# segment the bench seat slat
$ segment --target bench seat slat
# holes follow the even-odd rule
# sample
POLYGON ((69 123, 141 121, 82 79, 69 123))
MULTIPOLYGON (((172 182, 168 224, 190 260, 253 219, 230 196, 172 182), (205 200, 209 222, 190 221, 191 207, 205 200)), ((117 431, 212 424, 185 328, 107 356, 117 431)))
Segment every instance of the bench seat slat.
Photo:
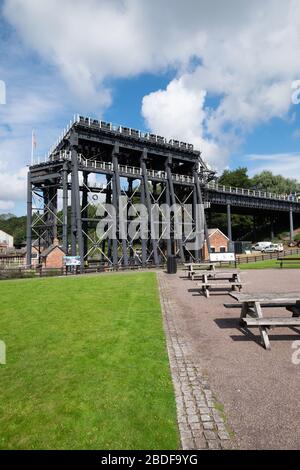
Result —
POLYGON ((214 283, 209 282, 205 283, 198 283, 197 285, 200 287, 216 287, 214 288, 223 287, 228 287, 228 288, 232 286, 243 286, 244 284, 240 282, 236 282, 218 283, 214 283))
POLYGON ((243 318, 242 321, 244 323, 248 326, 250 327, 263 326, 300 326, 300 317, 291 318, 283 317, 273 317, 271 318, 243 318))
MULTIPOLYGON (((264 302, 260 302, 261 307, 266 308, 274 308, 278 307, 281 308, 285 308, 290 306, 294 306, 297 304, 294 302, 290 302, 286 301, 288 302, 280 303, 264 302)), ((230 304, 226 304, 223 304, 225 308, 240 308, 242 307, 242 303, 230 304)))

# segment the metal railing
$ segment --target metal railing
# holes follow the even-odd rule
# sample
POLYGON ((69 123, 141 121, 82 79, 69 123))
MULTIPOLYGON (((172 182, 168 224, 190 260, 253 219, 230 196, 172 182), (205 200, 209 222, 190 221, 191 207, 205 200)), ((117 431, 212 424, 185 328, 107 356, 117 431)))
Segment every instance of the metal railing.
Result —
MULTIPOLYGON (((240 188, 223 185, 213 181, 208 183, 204 186, 210 190, 223 193, 267 199, 300 203, 300 195, 295 195, 279 194, 253 189, 240 188)), ((113 169, 111 162, 101 162, 94 160, 89 160, 79 153, 78 158, 79 163, 84 166, 90 168, 101 169, 107 171, 112 171, 113 169)), ((141 169, 142 168, 124 165, 119 165, 119 169, 120 173, 127 174, 134 176, 141 177, 142 174, 141 169)), ((181 183, 190 184, 194 184, 194 178, 191 176, 171 173, 173 181, 181 183)), ((146 174, 150 177, 162 180, 166 180, 167 176, 165 171, 153 170, 148 169, 146 174)), ((71 160, 71 152, 65 151, 60 151, 59 158, 61 160, 71 160)))
POLYGON ((300 203, 300 196, 295 195, 279 194, 252 189, 248 189, 232 187, 219 184, 215 182, 210 182, 205 186, 209 189, 216 191, 233 194, 247 196, 251 196, 268 199, 283 200, 283 201, 298 202, 300 203))
POLYGON ((67 135, 74 124, 80 124, 87 127, 115 133, 130 137, 168 146, 174 147, 178 149, 187 151, 194 152, 194 148, 193 144, 188 143, 173 139, 168 139, 162 136, 148 132, 144 132, 139 130, 119 125, 116 125, 112 123, 99 120, 88 117, 81 116, 77 114, 73 116, 73 119, 69 122, 67 126, 45 156, 45 161, 50 158, 52 154, 56 151, 59 145, 67 135))
MULTIPOLYGON (((297 249, 289 249, 282 251, 284 252, 269 253, 265 253, 250 255, 237 255, 236 258, 236 264, 246 264, 253 263, 270 260, 276 260, 279 258, 283 258, 288 256, 299 255, 300 253, 300 249, 296 248, 297 249)), ((299 259, 299 265, 300 263, 300 257, 299 259)))

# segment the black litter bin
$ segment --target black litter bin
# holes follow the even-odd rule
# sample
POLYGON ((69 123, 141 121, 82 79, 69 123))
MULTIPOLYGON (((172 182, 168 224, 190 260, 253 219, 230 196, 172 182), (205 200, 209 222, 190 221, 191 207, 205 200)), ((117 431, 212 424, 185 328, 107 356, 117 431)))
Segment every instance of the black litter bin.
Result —
POLYGON ((167 261, 167 273, 170 274, 176 274, 177 272, 177 263, 176 256, 174 255, 170 255, 172 256, 168 256, 167 261))

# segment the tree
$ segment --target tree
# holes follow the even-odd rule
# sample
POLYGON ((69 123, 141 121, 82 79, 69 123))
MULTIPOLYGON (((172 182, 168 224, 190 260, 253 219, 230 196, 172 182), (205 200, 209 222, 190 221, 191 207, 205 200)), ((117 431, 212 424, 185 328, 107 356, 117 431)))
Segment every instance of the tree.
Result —
POLYGON ((291 194, 300 192, 300 184, 297 180, 293 179, 284 178, 283 176, 279 175, 275 175, 270 171, 264 171, 259 174, 255 175, 252 179, 252 186, 259 190, 281 194, 291 194))
POLYGON ((248 172, 247 168, 243 167, 240 167, 234 170, 225 170, 218 180, 218 183, 222 185, 235 187, 248 188, 251 186, 251 180, 249 177, 247 172, 248 172))

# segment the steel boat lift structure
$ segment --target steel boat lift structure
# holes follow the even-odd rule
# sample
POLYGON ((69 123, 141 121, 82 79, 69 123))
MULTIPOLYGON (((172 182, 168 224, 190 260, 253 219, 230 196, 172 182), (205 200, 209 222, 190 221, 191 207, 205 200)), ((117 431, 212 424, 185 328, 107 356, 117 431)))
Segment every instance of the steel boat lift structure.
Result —
POLYGON ((38 247, 38 253, 59 238, 66 255, 80 256, 82 269, 91 262, 117 268, 137 264, 143 266, 163 264, 168 256, 175 255, 182 261, 200 260, 204 236, 208 240, 204 207, 209 208, 211 204, 224 206, 228 217, 228 233, 231 242, 231 206, 247 210, 285 211, 289 213, 292 239, 293 213, 300 213, 300 199, 255 191, 223 187, 214 182, 215 174, 201 157, 201 153, 190 144, 176 140, 167 140, 161 136, 77 115, 64 131, 43 162, 31 163, 28 174, 27 207, 27 266, 31 265, 36 252, 33 247, 38 247), (127 225, 133 220, 135 212, 134 205, 138 202, 147 208, 149 216, 147 234, 139 239, 124 237, 118 215, 116 222, 116 236, 111 239, 96 237, 96 225, 109 214, 103 210, 99 217, 99 210, 104 202, 113 206, 118 213, 121 195, 125 201, 127 225), (181 223, 176 210, 171 213, 170 238, 165 238, 162 230, 164 213, 160 213, 160 227, 156 231, 151 215, 151 206, 160 207, 162 204, 179 208, 189 221, 190 230, 179 238, 174 236, 176 223, 181 223), (191 250, 190 245, 193 236, 197 241, 196 248, 191 250), (192 209, 185 215, 186 205, 192 209))

